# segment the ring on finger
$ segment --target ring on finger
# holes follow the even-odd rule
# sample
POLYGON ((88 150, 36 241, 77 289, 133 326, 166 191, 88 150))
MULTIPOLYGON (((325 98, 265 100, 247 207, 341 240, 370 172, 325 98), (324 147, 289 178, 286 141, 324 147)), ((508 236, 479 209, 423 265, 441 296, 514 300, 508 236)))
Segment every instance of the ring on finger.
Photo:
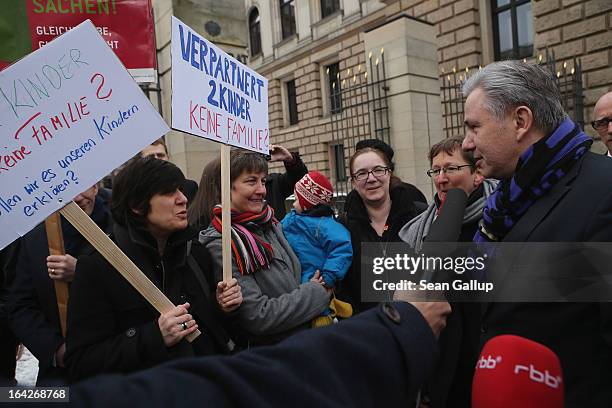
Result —
POLYGON ((180 324, 180 325, 182 329, 183 330, 187 330, 188 328, 187 322, 184 322, 180 324))

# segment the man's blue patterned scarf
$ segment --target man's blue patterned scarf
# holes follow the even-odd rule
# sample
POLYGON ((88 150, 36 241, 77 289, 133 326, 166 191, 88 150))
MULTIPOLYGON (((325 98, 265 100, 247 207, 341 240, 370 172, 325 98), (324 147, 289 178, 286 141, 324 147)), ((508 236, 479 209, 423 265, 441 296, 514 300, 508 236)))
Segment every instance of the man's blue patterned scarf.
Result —
POLYGON ((474 242, 490 242, 501 241, 533 204, 540 198, 549 192, 557 182, 565 176, 568 172, 589 149, 593 141, 571 119, 565 119, 553 133, 537 142, 521 155, 515 172, 512 178, 508 180, 503 180, 495 191, 488 199, 483 211, 483 217, 474 238, 474 242))

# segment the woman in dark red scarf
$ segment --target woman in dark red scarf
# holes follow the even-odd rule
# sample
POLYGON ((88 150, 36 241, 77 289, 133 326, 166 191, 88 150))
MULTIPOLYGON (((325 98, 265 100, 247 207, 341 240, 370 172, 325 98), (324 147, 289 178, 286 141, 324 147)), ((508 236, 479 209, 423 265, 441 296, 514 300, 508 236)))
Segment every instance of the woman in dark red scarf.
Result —
MULTIPOLYGON (((260 154, 241 150, 233 150, 230 155, 232 215, 232 257, 233 275, 238 281, 242 290, 243 303, 235 313, 235 325, 238 333, 248 345, 271 344, 281 340, 293 333, 307 327, 310 320, 317 316, 329 305, 330 295, 324 287, 320 276, 315 276, 312 281, 300 285, 301 267, 297 257, 285 239, 280 224, 274 217, 274 212, 265 201, 266 191, 265 185, 268 167, 264 157, 260 154)), ((213 259, 213 265, 216 281, 222 281, 221 221, 220 192, 220 162, 217 160, 205 167, 202 188, 206 188, 208 194, 199 195, 200 201, 196 198, 189 212, 212 213, 212 223, 200 233, 200 242, 208 247, 213 259)))

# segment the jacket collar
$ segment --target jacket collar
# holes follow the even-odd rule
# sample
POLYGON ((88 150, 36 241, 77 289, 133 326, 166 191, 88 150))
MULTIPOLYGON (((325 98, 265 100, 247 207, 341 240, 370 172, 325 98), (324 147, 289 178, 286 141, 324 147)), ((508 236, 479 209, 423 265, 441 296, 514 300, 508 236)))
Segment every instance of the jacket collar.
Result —
MULTIPOLYGON (((585 159, 592 153, 587 152, 570 170, 550 192, 535 202, 525 214, 509 232, 503 240, 505 242, 527 242, 530 236, 557 204, 571 189, 572 183, 580 173, 585 159)), ((511 264, 508 264, 506 268, 499 273, 498 280, 498 284, 500 288, 504 281, 509 275, 511 264)), ((487 302, 483 302, 481 306, 481 311, 483 315, 489 310, 491 303, 487 302)))
MULTIPOLYGON (((144 227, 128 222, 125 227, 115 223, 114 230, 114 234, 118 245, 127 252, 132 252, 136 250, 142 251, 151 259, 161 259, 159 252, 156 239, 144 227)), ((185 229, 174 233, 168 238, 164 252, 163 259, 171 262, 174 266, 179 267, 185 264, 187 257, 187 241, 193 239, 198 232, 190 226, 185 229)))
POLYGON ((571 189, 572 182, 580 174, 585 158, 589 153, 587 152, 570 170, 560 182, 546 195, 537 200, 525 214, 508 233, 503 241, 508 242, 518 242, 527 241, 532 232, 538 227, 556 205, 571 189))
POLYGON ((315 217, 331 216, 335 215, 335 213, 332 207, 328 205, 322 204, 320 204, 308 210, 304 210, 301 215, 315 217))
MULTIPOLYGON (((415 212, 414 205, 409 192, 404 185, 401 184, 390 190, 390 196, 392 203, 387 222, 390 226, 395 219, 403 217, 410 213, 414 214, 415 212)), ((367 210, 363 201, 357 192, 354 190, 348 194, 345 206, 344 211, 348 220, 365 221, 369 222, 370 220, 367 210)))

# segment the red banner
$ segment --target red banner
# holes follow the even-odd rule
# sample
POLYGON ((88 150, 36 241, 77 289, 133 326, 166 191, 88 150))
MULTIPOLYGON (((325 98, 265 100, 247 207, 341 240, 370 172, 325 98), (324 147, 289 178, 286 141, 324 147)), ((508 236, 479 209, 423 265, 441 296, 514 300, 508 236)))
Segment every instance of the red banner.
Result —
POLYGON ((41 47, 48 42, 87 19, 92 21, 109 46, 120 59, 136 80, 140 82, 155 82, 156 55, 152 6, 150 0, 26 0, 26 13, 31 37, 32 51, 41 47))

